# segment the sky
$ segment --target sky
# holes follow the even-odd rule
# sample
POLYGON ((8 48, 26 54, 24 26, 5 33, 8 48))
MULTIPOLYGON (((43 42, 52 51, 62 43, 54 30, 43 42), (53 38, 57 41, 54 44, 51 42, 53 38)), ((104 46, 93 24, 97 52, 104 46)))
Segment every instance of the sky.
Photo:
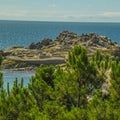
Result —
POLYGON ((0 0, 0 20, 20 20, 39 21, 61 21, 80 22, 120 22, 120 0, 0 0))

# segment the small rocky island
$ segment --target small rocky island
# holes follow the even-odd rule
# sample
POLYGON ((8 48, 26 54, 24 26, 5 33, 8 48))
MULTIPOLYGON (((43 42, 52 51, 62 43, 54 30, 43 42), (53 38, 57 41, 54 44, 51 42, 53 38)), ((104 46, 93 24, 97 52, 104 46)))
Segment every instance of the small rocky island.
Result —
POLYGON ((97 49, 104 53, 110 54, 112 57, 116 56, 120 57, 120 47, 118 44, 107 37, 105 36, 101 36, 94 33, 84 34, 78 35, 75 33, 67 31, 64 31, 59 34, 59 35, 55 40, 49 39, 51 38, 46 38, 44 39, 40 42, 35 43, 31 43, 27 48, 21 46, 17 46, 1 51, 1 55, 2 55, 4 59, 2 63, 2 68, 5 69, 24 70, 32 70, 35 68, 40 66, 41 65, 47 65, 51 64, 55 65, 60 64, 64 64, 67 59, 67 55, 69 50, 70 50, 76 45, 81 45, 88 49, 88 54, 90 57, 95 53, 97 49))

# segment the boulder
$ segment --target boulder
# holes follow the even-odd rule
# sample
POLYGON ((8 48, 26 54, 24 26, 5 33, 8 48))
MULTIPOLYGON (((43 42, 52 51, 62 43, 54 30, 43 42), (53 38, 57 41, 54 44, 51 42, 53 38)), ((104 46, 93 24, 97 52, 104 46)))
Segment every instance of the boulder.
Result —
POLYGON ((51 44, 52 43, 52 39, 48 38, 43 39, 41 42, 34 43, 34 42, 29 45, 28 48, 31 49, 40 49, 44 46, 47 46, 51 44))
POLYGON ((36 49, 36 47, 37 47, 35 43, 34 42, 32 43, 27 47, 30 49, 36 49))
POLYGON ((50 45, 51 42, 52 44, 52 39, 48 38, 46 38, 41 41, 41 45, 44 46, 50 45))

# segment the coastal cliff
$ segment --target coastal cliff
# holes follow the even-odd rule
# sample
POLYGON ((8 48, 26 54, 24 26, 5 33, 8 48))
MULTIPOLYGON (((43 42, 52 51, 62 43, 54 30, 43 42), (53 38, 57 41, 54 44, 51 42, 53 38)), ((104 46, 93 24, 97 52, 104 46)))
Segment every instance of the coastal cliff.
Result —
POLYGON ((75 45, 81 45, 85 47, 88 51, 88 54, 90 58, 96 51, 97 50, 101 51, 103 53, 110 54, 112 58, 113 57, 116 56, 120 57, 120 47, 118 44, 107 37, 105 36, 98 35, 94 33, 84 34, 78 35, 75 33, 67 31, 62 31, 55 40, 48 38, 43 39, 41 42, 35 43, 31 43, 27 48, 19 46, 18 46, 3 50, 1 53, 4 58, 3 62, 2 63, 2 68, 7 69, 31 70, 44 64, 47 65, 51 64, 55 65, 59 64, 63 64, 65 63, 67 59, 68 51, 72 49, 75 45))

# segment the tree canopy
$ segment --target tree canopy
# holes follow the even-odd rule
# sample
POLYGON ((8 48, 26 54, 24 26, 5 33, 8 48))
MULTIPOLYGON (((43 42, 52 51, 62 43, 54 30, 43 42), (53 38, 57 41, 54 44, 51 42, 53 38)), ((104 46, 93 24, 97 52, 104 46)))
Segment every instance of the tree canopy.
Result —
POLYGON ((3 89, 3 82, 2 73, 0 73, 0 120, 59 120, 119 120, 120 118, 120 87, 120 63, 117 58, 111 59, 109 55, 102 54, 98 51, 96 51, 96 54, 91 57, 92 58, 88 57, 87 50, 81 46, 75 46, 73 50, 69 51, 68 56, 68 60, 65 67, 55 66, 49 65, 51 66, 41 67, 37 69, 35 75, 31 77, 30 81, 27 87, 24 87, 24 82, 23 78, 19 84, 17 78, 14 82, 12 90, 9 87, 9 82, 7 85, 7 89, 3 89))

